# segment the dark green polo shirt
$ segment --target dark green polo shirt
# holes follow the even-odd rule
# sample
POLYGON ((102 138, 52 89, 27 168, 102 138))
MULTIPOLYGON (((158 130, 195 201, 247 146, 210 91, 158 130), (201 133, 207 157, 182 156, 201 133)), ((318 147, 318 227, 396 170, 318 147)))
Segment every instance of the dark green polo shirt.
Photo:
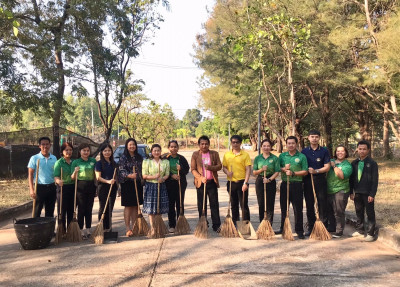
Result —
POLYGON ((94 158, 89 157, 87 161, 85 161, 81 158, 75 160, 72 164, 72 171, 76 168, 74 167, 79 167, 80 169, 78 173, 78 180, 85 180, 87 181, 94 180, 95 176, 95 173, 94 173, 96 161, 94 158))
POLYGON ((58 177, 61 178, 61 167, 63 172, 62 179, 65 185, 66 184, 73 184, 74 182, 71 178, 72 172, 73 174, 72 163, 73 162, 72 159, 70 164, 67 163, 63 157, 56 161, 56 162, 54 166, 54 177, 58 177))
MULTIPOLYGON (((271 153, 267 158, 264 158, 263 154, 258 155, 254 160, 253 166, 253 170, 258 170, 262 169, 263 166, 267 166, 267 175, 268 177, 275 173, 276 172, 280 172, 280 168, 279 161, 278 157, 271 153)), ((264 176, 263 171, 260 175, 260 176, 264 176)))
MULTIPOLYGON (((308 164, 306 156, 296 150, 296 153, 292 156, 287 152, 280 154, 279 158, 280 168, 284 168, 286 164, 290 164, 290 170, 294 172, 303 171, 308 171, 308 164)), ((303 176, 290 176, 289 182, 302 182, 303 178, 303 176)), ((287 181, 287 178, 286 173, 282 172, 281 171, 281 175, 282 181, 287 181)))

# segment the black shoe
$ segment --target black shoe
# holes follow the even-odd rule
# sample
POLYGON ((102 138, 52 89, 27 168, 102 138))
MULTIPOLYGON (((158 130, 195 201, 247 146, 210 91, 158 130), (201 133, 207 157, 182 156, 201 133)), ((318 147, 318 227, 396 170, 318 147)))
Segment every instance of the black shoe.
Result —
POLYGON ((343 234, 342 232, 336 232, 332 234, 332 237, 335 238, 340 238, 344 235, 343 234))
POLYGON ((282 229, 280 229, 278 230, 273 232, 277 235, 282 234, 282 229))
POLYGON ((213 229, 214 231, 215 232, 219 234, 221 231, 221 227, 216 228, 218 229, 213 229))
POLYGON ((302 234, 298 234, 298 239, 305 239, 305 238, 304 234, 300 233, 302 234))
POLYGON ((305 236, 309 237, 312 231, 307 231, 306 233, 305 231, 305 236))

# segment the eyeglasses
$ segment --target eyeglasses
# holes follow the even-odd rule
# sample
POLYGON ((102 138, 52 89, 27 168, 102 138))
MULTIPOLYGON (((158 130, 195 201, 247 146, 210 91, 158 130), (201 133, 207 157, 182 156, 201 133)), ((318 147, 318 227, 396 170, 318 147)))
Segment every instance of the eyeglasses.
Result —
POLYGON ((238 141, 231 141, 232 144, 240 144, 240 142, 238 141))

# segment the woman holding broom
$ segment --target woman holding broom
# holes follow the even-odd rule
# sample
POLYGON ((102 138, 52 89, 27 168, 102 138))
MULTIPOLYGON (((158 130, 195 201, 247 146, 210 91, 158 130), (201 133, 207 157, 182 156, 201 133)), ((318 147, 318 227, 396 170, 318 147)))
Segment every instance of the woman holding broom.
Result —
POLYGON ((100 155, 100 161, 96 162, 95 169, 96 179, 98 182, 98 187, 99 209, 98 218, 100 222, 103 211, 105 215, 104 220, 104 230, 109 232, 112 213, 116 197, 117 190, 118 188, 113 177, 114 175, 114 171, 117 166, 114 160, 113 156, 113 152, 112 148, 110 144, 106 144, 101 148, 100 155), (112 187, 107 207, 105 211, 104 210, 111 184, 112 187))
POLYGON ((119 174, 118 178, 121 185, 121 205, 124 206, 124 218, 126 230, 126 236, 131 237, 133 236, 132 228, 137 219, 139 206, 143 203, 142 166, 143 162, 143 158, 138 152, 136 139, 130 138, 125 141, 125 148, 119 162, 119 174), (135 186, 135 180, 138 194, 139 202, 137 200, 135 186))
POLYGON ((73 145, 65 141, 60 148, 62 156, 54 165, 54 179, 57 186, 57 199, 59 203, 61 199, 61 186, 62 188, 62 210, 56 214, 61 214, 61 221, 65 230, 72 220, 74 211, 74 182, 71 177, 73 171, 72 166, 72 161, 71 157, 73 152, 73 145), (65 220, 67 220, 67 225, 65 225, 65 220), (61 176, 61 168, 62 170, 62 179, 61 176))
POLYGON ((151 158, 144 161, 143 166, 143 177, 146 181, 144 199, 143 212, 149 214, 149 217, 151 228, 149 235, 151 237, 155 236, 155 215, 168 213, 169 209, 168 195, 165 182, 169 176, 170 172, 170 165, 169 161, 163 160, 161 158, 161 146, 158 144, 153 144, 151 148, 151 158))
POLYGON ((261 143, 261 148, 262 154, 258 155, 254 160, 253 167, 253 175, 257 177, 255 182, 256 188, 257 199, 259 207, 259 218, 260 222, 263 220, 265 207, 264 206, 264 184, 266 184, 267 196, 267 214, 268 220, 272 226, 273 220, 274 210, 276 190, 276 178, 279 174, 280 170, 279 161, 278 157, 271 153, 272 145, 271 141, 268 139, 264 139, 261 143), (264 173, 266 173, 266 176, 264 180, 264 173))
POLYGON ((189 171, 189 165, 187 161, 183 156, 178 154, 179 147, 177 140, 171 140, 168 144, 169 153, 163 158, 169 161, 170 167, 170 177, 166 180, 166 184, 169 202, 169 210, 168 214, 169 228, 169 233, 175 233, 176 221, 180 214, 180 195, 181 197, 182 205, 182 210, 183 212, 185 189, 186 191, 187 183, 186 176, 189 171), (180 189, 181 194, 179 194, 179 180, 180 181, 181 191, 180 189), (179 169, 179 175, 177 174, 179 169))
POLYGON ((78 223, 81 230, 82 239, 87 240, 91 235, 92 212, 93 208, 94 198, 96 193, 95 178, 95 168, 96 160, 90 156, 90 146, 86 143, 82 143, 79 147, 80 158, 73 161, 72 166, 73 173, 72 173, 71 177, 74 181, 77 177, 77 195, 78 217, 78 223), (86 229, 84 230, 83 228, 85 223, 86 229))

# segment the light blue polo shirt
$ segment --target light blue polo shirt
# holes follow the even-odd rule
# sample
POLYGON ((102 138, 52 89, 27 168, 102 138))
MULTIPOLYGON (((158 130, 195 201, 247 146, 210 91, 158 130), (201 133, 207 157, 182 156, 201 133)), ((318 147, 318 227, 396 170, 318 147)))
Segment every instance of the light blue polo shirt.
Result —
POLYGON ((36 172, 37 160, 40 159, 38 184, 49 184, 54 183, 54 166, 57 160, 55 156, 51 154, 50 154, 48 158, 44 157, 40 152, 37 154, 32 156, 30 159, 27 167, 33 169, 34 169, 34 181, 36 176, 36 172))

